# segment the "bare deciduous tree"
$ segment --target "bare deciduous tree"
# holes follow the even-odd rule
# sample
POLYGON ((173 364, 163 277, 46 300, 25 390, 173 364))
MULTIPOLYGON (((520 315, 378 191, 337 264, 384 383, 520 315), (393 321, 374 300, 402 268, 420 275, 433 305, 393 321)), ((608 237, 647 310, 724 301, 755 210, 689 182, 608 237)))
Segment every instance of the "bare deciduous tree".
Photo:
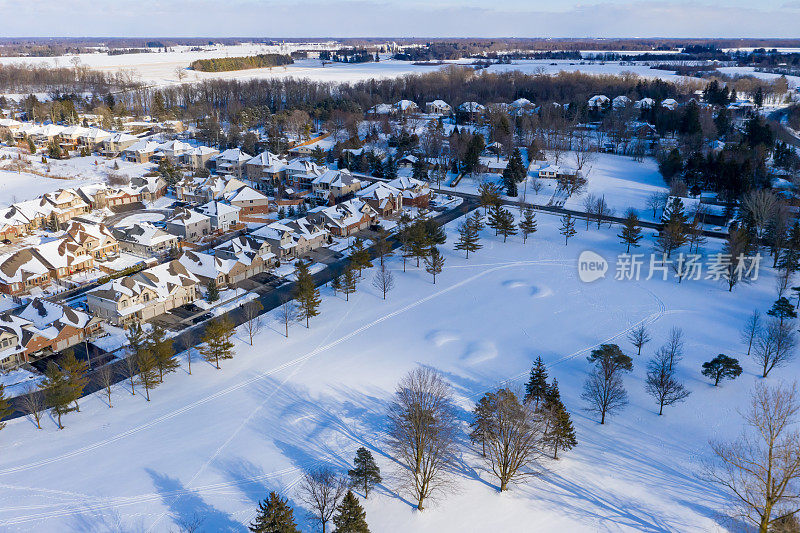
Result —
POLYGON ((758 383, 753 391, 750 404, 746 412, 742 413, 745 425, 742 435, 737 440, 728 443, 716 441, 709 442, 715 458, 705 464, 705 472, 708 480, 724 488, 734 503, 735 513, 757 526, 760 533, 766 533, 800 511, 800 436, 796 428, 800 406, 797 396, 796 385, 771 387, 758 383))
POLYGON ((748 318, 741 332, 741 341, 748 346, 747 354, 749 357, 754 343, 762 326, 762 321, 761 316, 758 310, 754 310, 752 314, 748 318))
POLYGON ((27 386, 21 398, 20 397, 22 408, 26 413, 31 416, 37 427, 37 429, 41 429, 41 419, 44 412, 47 408, 45 396, 43 392, 38 390, 32 386, 27 386))
POLYGON ((670 372, 678 362, 683 359, 683 350, 684 348, 683 333, 682 329, 674 326, 670 331, 668 340, 660 350, 663 352, 668 359, 670 372))
POLYGON ((244 304, 243 309, 243 313, 245 321, 242 325, 243 328, 248 335, 249 343, 252 347, 254 338, 263 328, 263 321, 261 316, 261 312, 263 309, 263 305, 257 300, 252 300, 244 304))
POLYGON ((669 352, 665 350, 659 350, 655 357, 648 364, 649 369, 647 374, 645 386, 646 392, 652 396, 659 405, 659 416, 663 414, 663 407, 668 406, 682 401, 691 394, 677 379, 675 375, 675 370, 669 356, 669 352))
POLYGON ((108 365, 104 365, 97 369, 95 374, 97 381, 106 398, 109 408, 113 407, 111 398, 112 394, 112 387, 114 383, 114 378, 111 367, 108 365))
POLYGON ((401 380, 389 409, 389 432, 388 442, 397 459, 403 466, 402 475, 407 481, 407 488, 416 502, 418 510, 423 510, 425 501, 448 484, 445 469, 451 462, 456 443, 457 430, 450 386, 436 370, 421 367, 413 370, 401 380))
POLYGON ((346 492, 348 487, 347 479, 336 475, 329 467, 322 467, 305 473, 299 489, 299 497, 310 510, 310 517, 320 524, 323 533, 325 533, 327 524, 331 519, 339 502, 346 492))
POLYGON ((595 367, 585 382, 581 398, 588 403, 584 410, 600 415, 600 424, 604 424, 606 416, 621 410, 628 402, 627 394, 622 381, 622 373, 632 370, 632 362, 630 358, 622 353, 618 346, 604 343, 589 356, 589 360, 595 363, 595 367))
POLYGON ((487 418, 482 425, 486 428, 482 436, 485 451, 484 455, 491 470, 500 482, 500 492, 507 490, 510 483, 532 473, 528 469, 542 454, 542 441, 544 433, 542 419, 532 402, 525 404, 521 402, 516 394, 508 389, 501 389, 494 393, 486 394, 487 401, 481 405, 480 415, 487 418))
POLYGON ((783 366, 795 357, 796 336, 790 323, 783 323, 778 319, 770 319, 764 327, 760 329, 755 340, 752 355, 755 361, 760 365, 762 372, 762 377, 766 378, 774 368, 783 366))
POLYGON ((753 189, 742 197, 742 205, 749 214, 753 222, 758 239, 762 238, 768 221, 773 217, 780 204, 779 199, 776 194, 769 190, 765 189, 753 189))
POLYGON ((629 331, 627 338, 637 349, 637 356, 641 354, 642 347, 652 339, 649 332, 644 324, 641 324, 629 331))
POLYGON ((662 208, 666 205, 667 198, 665 194, 661 193, 655 192, 648 197, 646 205, 648 209, 652 210, 653 214, 653 219, 655 219, 657 215, 657 211, 662 208))
POLYGON ((390 270, 387 269, 385 265, 381 264, 378 271, 376 271, 372 284, 377 290, 382 292, 383 298, 385 301, 387 293, 394 288, 394 278, 390 270))
POLYGON ((285 327, 285 335, 288 339, 289 326, 291 323, 297 321, 299 316, 297 307, 294 301, 285 296, 281 296, 281 303, 277 310, 276 316, 285 327))
POLYGON ((131 388, 131 394, 135 396, 135 385, 138 372, 138 367, 135 355, 133 354, 128 354, 123 360, 122 366, 120 370, 122 377, 128 380, 131 388))

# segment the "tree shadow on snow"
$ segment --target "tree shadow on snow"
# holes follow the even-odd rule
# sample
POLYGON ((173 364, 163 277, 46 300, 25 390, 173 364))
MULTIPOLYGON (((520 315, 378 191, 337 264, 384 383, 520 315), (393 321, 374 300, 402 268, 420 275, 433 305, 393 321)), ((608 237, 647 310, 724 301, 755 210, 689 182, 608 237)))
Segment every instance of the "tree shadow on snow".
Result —
POLYGON ((177 479, 154 471, 150 469, 145 469, 152 480, 156 491, 158 492, 172 519, 178 525, 185 524, 200 525, 200 529, 204 531, 235 532, 248 532, 247 526, 235 520, 227 513, 213 507, 203 500, 201 496, 189 490, 177 479))

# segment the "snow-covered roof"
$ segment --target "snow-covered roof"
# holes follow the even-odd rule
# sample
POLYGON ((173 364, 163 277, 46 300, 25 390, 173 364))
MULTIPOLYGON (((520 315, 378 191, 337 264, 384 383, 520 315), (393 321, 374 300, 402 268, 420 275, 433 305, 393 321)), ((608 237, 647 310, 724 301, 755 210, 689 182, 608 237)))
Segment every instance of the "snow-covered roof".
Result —
POLYGON ((216 201, 211 201, 196 208, 197 211, 209 217, 223 217, 230 214, 234 214, 239 212, 241 208, 220 202, 216 201))

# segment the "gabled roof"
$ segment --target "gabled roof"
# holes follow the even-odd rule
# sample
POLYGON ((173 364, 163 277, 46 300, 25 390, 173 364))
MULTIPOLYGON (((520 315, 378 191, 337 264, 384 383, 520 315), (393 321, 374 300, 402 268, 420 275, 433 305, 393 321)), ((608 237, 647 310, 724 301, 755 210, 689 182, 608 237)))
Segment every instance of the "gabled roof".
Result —
POLYGON ((238 213, 241 209, 241 208, 220 202, 216 201, 212 201, 195 208, 198 212, 209 217, 215 217, 224 216, 229 214, 238 213))

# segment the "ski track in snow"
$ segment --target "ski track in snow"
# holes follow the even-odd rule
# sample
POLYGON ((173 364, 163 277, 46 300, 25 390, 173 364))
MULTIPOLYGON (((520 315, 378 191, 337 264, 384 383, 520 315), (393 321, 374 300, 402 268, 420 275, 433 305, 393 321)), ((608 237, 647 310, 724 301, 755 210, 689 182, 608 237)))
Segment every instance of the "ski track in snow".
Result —
MULTIPOLYGON (((185 496, 193 494, 224 494, 239 485, 287 475, 300 473, 301 467, 292 467, 265 474, 190 488, 192 484, 219 455, 275 393, 311 359, 377 325, 470 283, 484 276, 507 268, 537 266, 569 266, 575 264, 575 260, 531 260, 449 266, 445 269, 466 268, 485 268, 479 272, 454 284, 408 304, 366 324, 329 343, 322 345, 336 330, 346 318, 350 311, 342 317, 338 323, 316 348, 297 358, 293 359, 145 423, 111 437, 58 456, 0 470, 0 476, 26 471, 69 459, 114 443, 139 433, 212 401, 248 386, 264 378, 293 367, 293 371, 252 411, 248 414, 234 431, 203 464, 183 489, 166 493, 148 493, 126 497, 105 498, 71 492, 0 484, 1 489, 36 492, 72 498, 72 502, 59 503, 57 510, 22 516, 0 521, 0 525, 7 526, 70 516, 79 513, 104 511, 108 509, 164 501, 165 496, 174 498, 173 504, 185 496), (86 503, 90 500, 103 500, 97 503, 86 503)), ((658 310, 602 341, 564 356, 549 365, 556 366, 621 337, 640 325, 649 325, 660 319, 667 311, 663 300, 649 289, 641 287, 657 302, 658 310)), ((54 504, 37 505, 0 508, 0 512, 52 509, 54 504)), ((301 474, 295 476, 285 487, 282 493, 287 493, 303 479, 301 474)), ((169 512, 165 510, 157 516, 147 531, 152 531, 169 512)), ((522 379, 528 375, 527 371, 500 382, 505 385, 522 379)), ((140 517, 156 515, 154 513, 133 513, 140 517)), ((486 391, 482 391, 466 397, 472 398, 486 391)))

